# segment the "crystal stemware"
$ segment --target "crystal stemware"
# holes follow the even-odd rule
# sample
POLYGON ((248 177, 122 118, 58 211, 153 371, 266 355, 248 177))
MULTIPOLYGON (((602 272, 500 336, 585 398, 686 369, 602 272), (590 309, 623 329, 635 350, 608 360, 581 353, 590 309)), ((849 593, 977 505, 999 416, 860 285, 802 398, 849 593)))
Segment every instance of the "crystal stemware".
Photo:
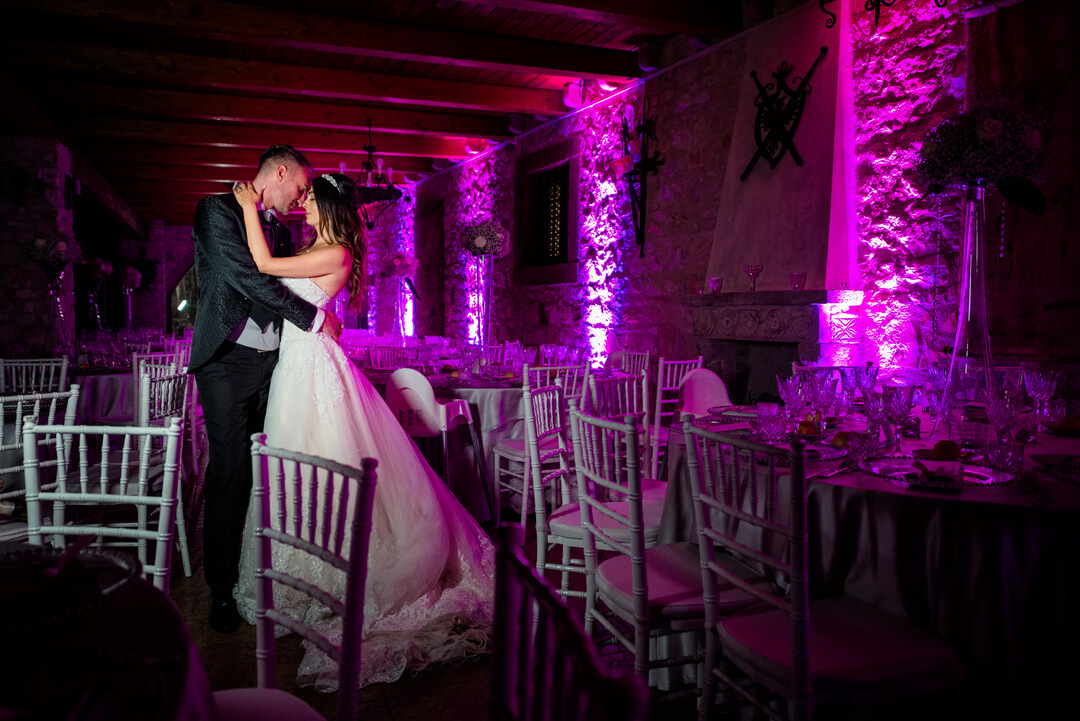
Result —
POLYGON ((870 390, 863 390, 863 397, 864 400, 863 409, 864 414, 869 422, 868 433, 876 444, 879 437, 880 432, 887 418, 884 393, 870 390))
POLYGON ((877 380, 878 371, 878 367, 868 363, 865 367, 856 367, 856 373, 857 385, 859 390, 864 392, 873 390, 877 380))
POLYGON ((828 373, 823 372, 814 374, 810 386, 810 403, 815 413, 819 418, 824 419, 828 409, 834 403, 838 379, 829 377, 828 373))
POLYGON ((742 269, 748 277, 750 282, 749 291, 756 291, 756 279, 763 270, 763 265, 759 264, 755 265, 749 264, 743 264, 742 269))
POLYGON ((1047 422, 1046 413, 1046 404, 1054 394, 1058 377, 1058 372, 1051 370, 1038 368, 1032 364, 1024 364, 1023 369, 1024 384, 1028 394, 1036 404, 1036 415, 1040 429, 1045 431, 1047 422))
POLYGON ((914 404, 914 386, 899 386, 889 385, 883 387, 886 417, 894 426, 894 444, 893 453, 900 454, 901 426, 911 414, 914 404))

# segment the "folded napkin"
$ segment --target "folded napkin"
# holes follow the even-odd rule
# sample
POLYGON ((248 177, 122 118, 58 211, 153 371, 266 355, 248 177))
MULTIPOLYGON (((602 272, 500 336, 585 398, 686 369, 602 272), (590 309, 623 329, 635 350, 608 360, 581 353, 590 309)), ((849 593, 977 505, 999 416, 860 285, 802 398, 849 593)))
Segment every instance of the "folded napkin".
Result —
POLYGON ((947 461, 931 459, 925 461, 916 460, 912 462, 912 466, 919 471, 920 480, 927 481, 946 481, 961 482, 964 477, 964 467, 961 461, 947 461))

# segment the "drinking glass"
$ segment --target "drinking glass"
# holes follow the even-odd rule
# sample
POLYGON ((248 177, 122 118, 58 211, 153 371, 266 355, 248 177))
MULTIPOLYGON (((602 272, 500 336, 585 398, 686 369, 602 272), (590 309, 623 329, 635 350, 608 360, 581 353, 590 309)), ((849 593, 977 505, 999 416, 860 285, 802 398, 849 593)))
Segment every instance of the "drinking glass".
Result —
POLYGON ((784 377, 777 374, 778 390, 780 395, 785 404, 785 410, 789 421, 796 422, 801 419, 806 403, 806 396, 801 376, 797 374, 790 377, 784 377))
POLYGON ((857 386, 860 391, 872 391, 876 383, 879 368, 869 363, 864 367, 857 367, 856 372, 857 386))
POLYGON ((847 452, 847 458, 851 460, 855 467, 861 467, 865 460, 876 450, 878 446, 876 437, 869 433, 853 432, 849 434, 849 440, 847 452))
POLYGON ((864 414, 869 422, 868 432, 876 445, 880 432, 887 418, 884 393, 870 390, 863 390, 863 397, 864 401, 863 410, 864 414))
POLYGON ((759 264, 755 265, 747 264, 743 264, 742 269, 748 277, 750 282, 749 291, 756 291, 756 279, 763 270, 763 265, 759 264))
POLYGON ((1046 429, 1047 420, 1046 405, 1055 392, 1058 375, 1056 371, 1039 368, 1036 364, 1022 363, 1024 384, 1029 396, 1035 401, 1037 422, 1041 431, 1046 429))
POLYGON ((708 281, 710 292, 715 294, 721 292, 723 284, 723 277, 710 277, 708 281))
POLYGON ((807 276, 807 272, 790 273, 790 279, 792 290, 800 290, 804 288, 807 276))
POLYGON ((986 396, 986 405, 987 419, 994 429, 996 441, 1000 442, 1013 438, 1013 431, 1017 424, 1017 414, 1019 403, 1019 396, 1017 392, 1005 388, 995 390, 988 389, 986 396))
POLYGON ((828 410, 834 402, 838 380, 830 377, 828 372, 814 373, 810 383, 810 402, 815 413, 823 420, 828 410))
POLYGON ((858 389, 856 367, 840 367, 841 402, 838 409, 840 415, 846 417, 852 415, 854 408, 854 392, 858 389))
POLYGON ((911 414, 914 403, 915 386, 897 386, 889 385, 883 387, 886 417, 894 425, 894 444, 893 453, 900 454, 901 426, 911 414))
POLYGON ((785 425, 784 420, 780 412, 780 408, 778 403, 766 402, 756 404, 756 406, 760 432, 766 442, 777 442, 783 438, 785 425))

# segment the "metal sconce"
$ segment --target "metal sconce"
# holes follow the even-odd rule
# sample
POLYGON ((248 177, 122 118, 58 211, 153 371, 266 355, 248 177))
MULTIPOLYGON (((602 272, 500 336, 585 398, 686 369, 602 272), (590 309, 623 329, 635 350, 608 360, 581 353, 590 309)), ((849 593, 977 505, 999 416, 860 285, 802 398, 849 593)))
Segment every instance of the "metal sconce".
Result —
MULTIPOLYGON (((864 10, 874 12, 874 18, 875 28, 878 25, 882 6, 891 7, 897 0, 866 0, 864 6, 864 10)), ((831 28, 835 25, 837 18, 836 14, 827 9, 827 6, 836 0, 819 0, 819 7, 828 17, 826 21, 826 27, 831 28)), ((934 0, 934 4, 938 7, 943 8, 948 4, 948 0, 934 0)))

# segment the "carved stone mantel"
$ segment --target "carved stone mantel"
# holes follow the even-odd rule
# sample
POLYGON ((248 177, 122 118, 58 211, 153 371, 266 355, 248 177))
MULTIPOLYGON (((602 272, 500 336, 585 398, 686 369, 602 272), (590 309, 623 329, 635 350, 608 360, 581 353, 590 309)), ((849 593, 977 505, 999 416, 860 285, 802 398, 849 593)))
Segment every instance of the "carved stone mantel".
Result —
POLYGON ((692 309, 693 333, 697 338, 717 340, 738 340, 789 343, 817 343, 819 339, 819 314, 818 305, 827 302, 827 290, 805 290, 801 291, 765 291, 737 293, 726 293, 686 296, 684 303, 692 309))

